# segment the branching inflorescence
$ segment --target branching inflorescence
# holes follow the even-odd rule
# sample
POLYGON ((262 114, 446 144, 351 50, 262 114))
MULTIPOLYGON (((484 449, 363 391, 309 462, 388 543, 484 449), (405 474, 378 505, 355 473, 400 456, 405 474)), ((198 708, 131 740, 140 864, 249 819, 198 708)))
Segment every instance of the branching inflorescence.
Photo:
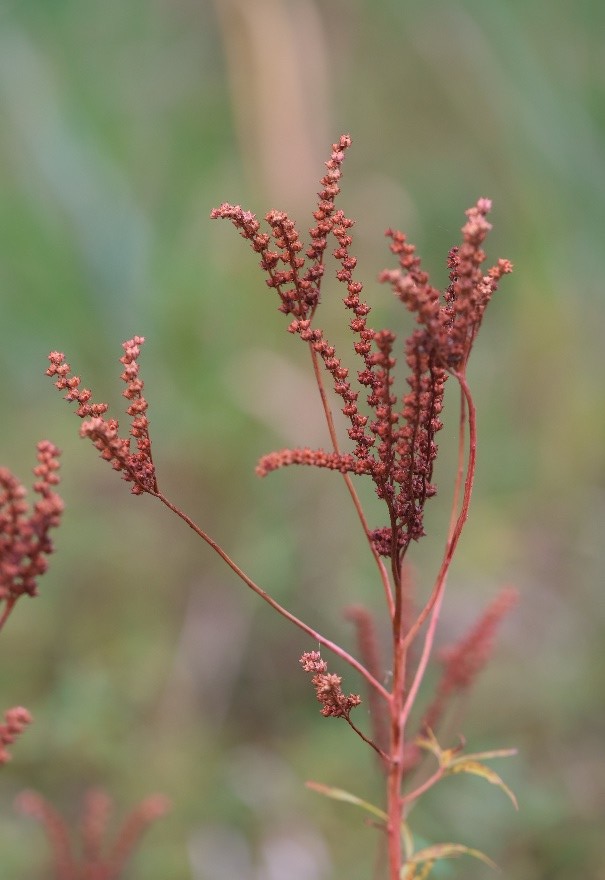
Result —
POLYGON ((123 394, 130 402, 126 412, 131 418, 130 436, 136 440, 136 451, 132 452, 130 437, 123 438, 118 435, 119 425, 117 420, 104 418, 109 406, 105 403, 92 403, 92 393, 88 388, 80 389, 80 377, 71 375, 70 365, 65 362, 63 353, 53 351, 49 356, 50 366, 46 374, 57 377, 55 384, 58 389, 67 391, 64 399, 79 403, 75 414, 84 419, 80 432, 82 437, 88 437, 101 454, 102 458, 110 462, 114 469, 121 472, 125 480, 133 484, 131 490, 133 494, 157 493, 157 487, 151 449, 146 412, 148 404, 142 394, 143 382, 139 377, 139 366, 137 361, 144 338, 136 336, 123 344, 124 355, 119 359, 124 368, 120 378, 127 384, 123 394))
POLYGON ((50 529, 59 526, 63 507, 60 496, 53 489, 58 484, 59 450, 47 440, 38 444, 38 464, 34 469, 34 474, 37 478, 33 488, 39 497, 29 515, 23 486, 7 468, 0 468, 0 601, 5 602, 5 610, 0 622, 1 626, 18 598, 23 595, 35 596, 37 592, 37 580, 47 569, 47 556, 53 552, 53 545, 49 535, 50 529))
MULTIPOLYGON (((306 251, 294 222, 285 213, 273 210, 266 215, 267 232, 253 213, 227 203, 212 211, 211 218, 229 219, 258 256, 268 285, 279 297, 279 310, 289 318, 288 331, 308 345, 331 443, 330 449, 290 448, 270 453, 259 460, 256 471, 261 476, 293 464, 324 468, 342 473, 377 567, 392 633, 391 657, 379 657, 371 613, 357 606, 347 612, 356 625, 362 657, 361 661, 288 611, 252 580, 211 537, 159 491, 151 453, 147 408, 137 367, 142 336, 124 343, 123 370, 131 427, 129 436, 121 437, 117 420, 106 418, 107 404, 92 404, 90 391, 81 387, 61 352, 52 352, 47 372, 84 420, 80 431, 132 486, 132 493, 154 495, 208 543, 252 590, 273 608, 359 672, 369 689, 373 734, 368 736, 351 722, 350 713, 361 702, 357 694, 344 695, 340 675, 332 674, 318 651, 305 652, 300 662, 312 678, 323 716, 343 718, 380 756, 386 775, 386 811, 371 807, 372 815, 383 815, 391 880, 427 877, 435 859, 472 851, 454 843, 415 852, 405 817, 416 798, 449 772, 477 772, 477 761, 466 763, 458 750, 440 750, 431 728, 440 720, 446 700, 470 684, 487 657, 495 628, 513 601, 509 592, 485 613, 469 637, 447 655, 443 680, 428 713, 409 742, 408 722, 431 654, 449 566, 469 510, 476 460, 476 414, 466 375, 468 359, 487 306, 502 277, 513 269, 509 261, 501 260, 485 272, 483 243, 491 227, 487 219, 492 204, 483 197, 467 212, 460 245, 451 249, 448 258, 449 284, 443 294, 432 286, 412 246, 401 231, 386 231, 398 266, 383 271, 379 278, 417 319, 402 351, 408 368, 407 389, 395 391, 396 335, 389 329, 374 330, 368 322, 370 307, 362 297, 363 286, 356 276, 357 260, 351 253, 353 221, 336 205, 344 157, 352 140, 342 135, 327 163, 306 251), (454 487, 451 520, 437 577, 419 613, 412 612, 411 579, 403 561, 411 544, 424 536, 424 506, 436 492, 433 476, 446 380, 450 375, 461 387, 459 465, 454 487), (354 379, 315 319, 320 304, 326 253, 330 239, 349 323, 359 367, 354 379), (357 476, 369 477, 385 507, 385 520, 370 526, 352 480, 357 476), (438 770, 417 788, 404 793, 405 773, 420 760, 423 751, 430 751, 440 762, 438 770), (336 431, 326 383, 340 402, 351 447, 344 451, 336 431), (422 644, 409 663, 409 647, 422 636, 422 644), (390 690, 383 685, 385 669, 391 669, 390 690)), ((490 769, 489 782, 500 781, 490 769)))
MULTIPOLYGON (((32 488, 39 497, 30 513, 25 499, 26 489, 8 468, 0 467, 0 601, 3 605, 0 617, 0 631, 4 626, 19 599, 23 595, 36 596, 38 591, 38 579, 48 568, 47 558, 54 550, 49 531, 60 524, 64 503, 54 489, 59 482, 59 451, 50 441, 41 441, 37 447, 38 463, 34 469, 35 482, 32 488)), ((4 723, 0 725, 0 765, 10 760, 8 748, 31 722, 32 718, 27 709, 17 706, 5 711, 4 723)))

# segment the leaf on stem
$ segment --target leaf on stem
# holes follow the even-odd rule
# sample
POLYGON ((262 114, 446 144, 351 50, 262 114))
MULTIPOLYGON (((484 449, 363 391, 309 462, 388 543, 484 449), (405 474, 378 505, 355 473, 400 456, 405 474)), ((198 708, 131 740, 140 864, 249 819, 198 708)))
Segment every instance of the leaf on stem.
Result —
POLYGON ((306 781, 306 787, 323 795, 332 799, 347 802, 356 805, 384 822, 388 821, 388 816, 384 811, 372 804, 343 789, 336 788, 312 781, 306 781))
POLYGON ((419 851, 407 861, 402 870, 401 880, 426 880, 435 862, 440 859, 451 858, 456 858, 462 855, 467 855, 475 858, 483 862, 495 870, 499 870, 498 866, 486 855, 480 851, 461 844, 449 843, 444 843, 431 846, 419 851))
POLYGON ((479 776, 485 779, 489 782, 499 787, 509 797, 515 808, 518 810, 518 803, 516 797, 512 791, 497 773, 487 766, 478 761, 472 760, 473 756, 469 755, 454 761, 446 770, 446 774, 466 773, 479 776))
POLYGON ((518 809, 518 803, 515 795, 498 774, 483 763, 480 759, 487 760, 494 758, 507 757, 518 754, 516 749, 501 749, 468 754, 460 754, 461 746, 449 749, 442 749, 432 731, 428 730, 426 736, 417 738, 416 743, 419 747, 431 752, 435 755, 445 775, 451 775, 459 773, 466 773, 482 777, 492 784, 497 785, 510 799, 516 809, 518 809))

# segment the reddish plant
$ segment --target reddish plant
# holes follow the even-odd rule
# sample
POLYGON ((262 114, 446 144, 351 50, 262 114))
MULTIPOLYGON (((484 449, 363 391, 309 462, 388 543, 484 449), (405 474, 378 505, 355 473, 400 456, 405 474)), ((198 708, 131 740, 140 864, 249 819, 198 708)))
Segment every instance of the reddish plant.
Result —
POLYGON ((503 756, 511 751, 464 755, 460 747, 442 749, 432 731, 451 695, 469 685, 486 659, 496 627, 513 601, 509 593, 489 609, 468 638, 446 656, 444 677, 426 717, 410 732, 410 718, 432 651, 449 568, 468 514, 475 472, 477 443, 475 406, 467 380, 467 363, 486 308, 503 275, 513 270, 509 260, 500 260, 485 272, 483 244, 491 227, 487 219, 492 204, 483 197, 467 211, 460 245, 451 249, 448 260, 450 282, 443 294, 433 287, 406 235, 389 229, 390 248, 399 265, 381 273, 380 278, 415 317, 417 326, 405 342, 404 354, 409 373, 405 392, 394 393, 395 335, 391 330, 374 330, 368 322, 370 307, 361 297, 363 287, 355 275, 357 260, 351 253, 353 221, 336 207, 343 161, 351 140, 345 135, 332 147, 306 251, 294 222, 283 212, 269 211, 266 232, 253 213, 227 203, 212 211, 211 218, 229 219, 259 257, 267 285, 278 293, 280 310, 289 318, 288 331, 307 344, 331 442, 331 449, 293 448, 273 452, 260 459, 256 470, 261 477, 286 465, 300 464, 339 471, 345 481, 376 566, 392 635, 390 657, 385 662, 377 648, 372 615, 358 606, 348 610, 359 637, 361 660, 291 613, 249 577, 210 536, 160 490, 151 453, 147 407, 137 366, 142 336, 124 343, 122 380, 126 383, 131 436, 121 436, 117 420, 106 417, 107 404, 95 404, 60 352, 51 353, 48 374, 69 401, 78 402, 77 414, 84 419, 81 431, 132 487, 131 492, 156 497, 200 536, 255 593, 324 648, 340 657, 362 676, 369 691, 373 731, 364 734, 351 720, 351 713, 361 700, 357 694, 344 695, 340 676, 332 674, 318 651, 304 652, 301 663, 310 674, 324 716, 341 718, 380 755, 386 778, 385 809, 370 805, 355 795, 312 783, 312 787, 332 797, 356 803, 382 823, 388 856, 390 880, 426 878, 436 860, 467 853, 489 861, 483 855, 460 844, 438 844, 416 852, 406 817, 415 800, 447 774, 465 772, 482 776, 509 792, 500 778, 479 759, 503 756), (404 560, 411 544, 424 536, 424 504, 437 493, 433 478, 446 378, 453 377, 460 389, 459 453, 450 524, 437 577, 419 613, 412 610, 412 582, 404 560), (345 287, 344 303, 360 368, 353 379, 316 320, 325 268, 324 259, 330 236, 335 241, 336 279, 345 287), (384 522, 369 525, 352 478, 369 476, 385 508, 384 522), (439 768, 415 789, 406 790, 405 775, 428 750, 437 760, 439 768), (352 447, 345 452, 336 431, 325 379, 340 402, 352 447), (391 669, 390 687, 384 686, 385 669, 391 669))
POLYGON ((50 529, 59 526, 63 509, 62 499, 54 490, 59 481, 59 451, 50 441, 41 441, 37 448, 38 465, 33 469, 37 480, 34 484, 34 490, 40 497, 29 516, 25 499, 26 492, 23 486, 7 468, 0 468, 0 602, 4 602, 0 623, 1 630, 18 600, 24 594, 31 596, 37 595, 37 578, 47 570, 47 556, 51 554, 54 548, 49 536, 50 529))
MULTIPOLYGON (((32 487, 39 497, 30 513, 25 501, 26 489, 8 469, 0 467, 0 602, 4 603, 0 619, 0 630, 4 625, 22 595, 38 595, 38 578, 47 571, 47 557, 55 550, 48 532, 60 525, 64 505, 55 488, 59 482, 59 451, 50 441, 40 441, 37 448, 38 463, 34 470, 36 481, 32 487)), ((67 826, 54 808, 35 792, 23 791, 17 799, 18 809, 37 818, 45 825, 53 852, 55 877, 59 880, 118 880, 127 861, 147 826, 166 812, 169 807, 167 799, 158 795, 146 799, 135 809, 123 824, 112 847, 103 853, 104 839, 111 803, 107 795, 99 790, 92 790, 86 795, 81 832, 81 859, 77 858, 72 849, 67 826)), ((0 766, 11 759, 8 748, 33 720, 29 710, 19 706, 4 711, 4 723, 0 724, 0 766)), ((125 372, 130 374, 129 387, 134 410, 139 404, 136 389, 137 360, 129 359, 132 353, 127 351, 124 358, 125 372)), ((83 395, 79 405, 84 405, 83 395)), ((144 479, 141 471, 138 479, 144 479)))
MULTIPOLYGON (((38 591, 37 580, 47 569, 47 557, 55 550, 48 532, 60 524, 63 507, 62 498, 53 490, 59 481, 59 451, 50 441, 41 441, 37 447, 38 465, 33 469, 36 480, 33 489, 40 496, 30 514, 25 500, 26 490, 16 477, 5 467, 0 468, 0 601, 3 605, 0 617, 0 631, 4 626, 19 599, 23 595, 36 596, 38 591)), ((0 724, 0 766, 11 759, 7 748, 33 720, 27 709, 19 706, 5 711, 5 724, 0 724)))
POLYGON ((117 832, 111 845, 106 841, 108 825, 112 809, 112 801, 102 789, 91 789, 85 794, 79 832, 79 846, 73 845, 69 827, 61 815, 38 792, 24 791, 17 797, 16 805, 18 810, 38 820, 45 828, 52 851, 54 877, 58 880, 119 880, 128 861, 148 826, 171 809, 168 801, 163 795, 152 795, 141 802, 126 818, 117 832))

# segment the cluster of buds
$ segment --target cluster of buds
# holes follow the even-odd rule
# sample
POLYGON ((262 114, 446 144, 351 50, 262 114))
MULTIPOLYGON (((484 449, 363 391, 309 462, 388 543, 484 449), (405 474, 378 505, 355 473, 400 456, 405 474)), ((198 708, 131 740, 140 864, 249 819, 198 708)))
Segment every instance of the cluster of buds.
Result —
MULTIPOLYGON (((0 468, 0 602, 4 602, 0 620, 1 630, 19 598, 24 595, 35 596, 38 591, 38 578, 48 569, 47 557, 53 552, 54 547, 49 535, 50 529, 59 526, 63 510, 63 501, 54 489, 59 482, 59 451, 50 441, 41 441, 37 447, 37 464, 33 471, 36 479, 33 485, 34 492, 39 496, 30 513, 25 499, 26 491, 17 478, 7 468, 0 468)), ((32 717, 26 708, 18 706, 6 710, 4 723, 0 725, 0 766, 10 760, 8 748, 32 721, 32 717)))
POLYGON ((313 673, 312 683, 315 688, 317 699, 322 705, 321 714, 326 717, 340 717, 348 720, 351 710, 361 703, 360 695, 352 694, 346 696, 342 690, 342 678, 335 674, 329 673, 327 665, 318 651, 304 652, 300 660, 300 662, 305 672, 313 673))
POLYGON ((397 297, 415 314, 420 327, 409 336, 405 348, 409 390, 398 398, 392 391, 395 335, 389 330, 374 330, 368 325, 369 305, 361 299, 362 285, 354 276, 357 260, 350 252, 352 220, 335 207, 344 155, 352 140, 345 134, 333 147, 314 216, 317 223, 310 231, 311 244, 302 258, 303 246, 294 222, 284 212, 272 211, 265 215, 270 231, 264 234, 254 213, 226 203, 211 212, 211 218, 228 218, 261 257, 260 266, 267 273, 267 285, 278 292, 281 311, 293 317, 287 329, 308 344, 330 375, 334 392, 342 401, 342 411, 349 422, 348 435, 355 445, 351 453, 306 448, 286 449, 262 457, 256 471, 261 475, 290 464, 305 464, 373 478, 378 496, 386 502, 390 524, 371 531, 376 553, 392 558, 399 566, 410 542, 424 536, 423 517, 425 501, 437 492, 431 480, 437 449, 435 435, 440 429, 446 373, 463 371, 486 306, 502 276, 513 269, 508 260, 501 260, 484 275, 481 268, 485 255, 481 246, 491 226, 485 218, 492 204, 483 197, 468 211, 460 245, 449 253, 450 284, 443 294, 431 285, 427 273, 422 270, 415 249, 401 232, 388 230, 392 251, 399 259, 399 268, 382 272, 378 280, 390 284, 397 297), (338 261, 337 280, 347 287, 343 305, 354 314, 349 325, 355 336, 354 351, 364 362, 357 374, 357 386, 367 389, 367 403, 372 416, 359 411, 359 390, 350 383, 349 373, 321 328, 313 324, 324 273, 324 255, 330 234, 336 241, 333 257, 338 261))
POLYGON ((92 394, 89 389, 80 387, 81 381, 79 376, 73 375, 63 353, 55 351, 49 354, 50 365, 46 372, 47 376, 56 377, 55 387, 66 392, 64 399, 79 403, 75 413, 85 420, 80 429, 81 436, 89 438, 105 460, 109 461, 114 469, 122 473, 123 479, 133 484, 131 490, 133 494, 151 493, 156 494, 158 490, 151 450, 148 419, 146 413, 148 405, 142 393, 144 384, 139 375, 138 357, 145 337, 136 336, 123 343, 124 355, 119 359, 124 368, 120 378, 127 384, 122 396, 130 401, 126 411, 131 418, 130 437, 120 437, 118 420, 104 417, 109 407, 107 403, 92 403, 92 394), (136 440, 136 452, 131 450, 131 437, 136 440))
POLYGON ((392 239, 391 250, 399 259, 399 268, 381 272, 380 281, 390 284, 394 293, 416 317, 424 332, 425 345, 435 363, 448 371, 459 372, 464 369, 486 308, 502 277, 512 271, 512 263, 502 258, 484 274, 481 267, 486 257, 482 245, 492 225, 485 219, 491 208, 491 200, 481 197, 475 205, 466 211, 467 221, 462 229, 462 246, 451 248, 449 255, 450 283, 443 296, 430 283, 428 274, 421 269, 420 260, 415 253, 415 247, 407 242, 406 236, 400 231, 388 230, 386 234, 392 239))
POLYGON ((53 551, 54 547, 49 535, 50 529, 59 526, 63 509, 62 499, 54 490, 59 481, 59 451, 50 441, 41 441, 37 447, 38 464, 34 469, 35 480, 33 488, 39 497, 30 514, 25 498, 25 488, 7 468, 0 468, 0 598, 9 608, 23 593, 32 596, 37 595, 37 580, 48 568, 47 558, 53 551))

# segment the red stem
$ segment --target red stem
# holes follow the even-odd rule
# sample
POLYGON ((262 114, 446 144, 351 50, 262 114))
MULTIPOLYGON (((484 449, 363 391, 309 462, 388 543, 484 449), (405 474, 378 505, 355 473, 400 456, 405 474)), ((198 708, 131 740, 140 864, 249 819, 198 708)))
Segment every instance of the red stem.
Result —
POLYGON ((402 802, 406 805, 415 800, 421 795, 428 790, 442 778, 444 771, 442 767, 439 767, 429 778, 415 789, 402 797, 402 802))
POLYGON ((251 579, 228 555, 219 544, 215 541, 205 532, 186 514, 166 498, 161 492, 154 495, 167 507, 180 518, 217 553, 242 581, 276 611, 325 647, 341 658, 357 671, 368 683, 372 688, 386 700, 390 701, 390 695, 386 690, 369 672, 362 664, 340 646, 321 635, 282 606, 271 596, 251 579))
MULTIPOLYGON (((393 668, 393 683, 390 708, 391 718, 390 764, 387 779, 387 812, 388 816, 387 829, 389 873, 390 880, 400 880, 402 857, 401 827, 403 815, 401 796, 401 791, 403 778, 404 726, 401 721, 405 687, 406 663, 407 648, 401 630, 394 635, 393 668)), ((398 619, 401 627, 402 615, 398 619)))

